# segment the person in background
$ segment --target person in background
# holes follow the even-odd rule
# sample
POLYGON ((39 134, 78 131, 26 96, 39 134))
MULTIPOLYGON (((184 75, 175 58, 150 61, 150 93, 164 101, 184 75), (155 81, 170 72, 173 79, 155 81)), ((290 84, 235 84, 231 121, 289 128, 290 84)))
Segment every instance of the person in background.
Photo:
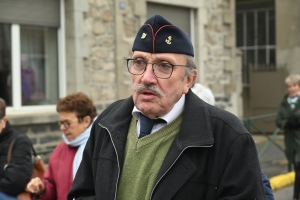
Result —
POLYGON ((287 159, 288 159, 289 163, 293 163, 294 168, 296 176, 295 177, 294 188, 294 192, 293 196, 294 200, 299 200, 300 184, 300 75, 296 74, 290 74, 285 80, 285 84, 287 89, 287 93, 280 104, 279 107, 276 120, 276 125, 284 131, 285 151, 287 159))
POLYGON ((59 115, 59 124, 60 128, 63 133, 62 137, 63 141, 55 148, 50 157, 47 170, 44 175, 42 180, 39 178, 32 179, 28 184, 26 190, 34 194, 33 196, 38 196, 42 200, 66 200, 68 191, 71 187, 74 178, 82 158, 82 152, 89 137, 92 124, 97 115, 96 108, 90 98, 82 92, 78 92, 76 93, 70 94, 58 101, 56 108, 59 115))
POLYGON ((132 97, 114 102, 103 111, 93 125, 90 137, 83 154, 83 158, 68 196, 68 200, 96 199, 115 200, 134 200, 149 199, 153 200, 172 199, 205 199, 209 200, 220 199, 240 200, 245 199, 265 199, 258 157, 253 139, 238 118, 230 113, 205 103, 190 90, 196 81, 197 73, 197 67, 195 63, 193 46, 188 34, 158 14, 149 18, 139 30, 133 44, 131 58, 127 58, 127 68, 131 75, 132 97))
POLYGON ((36 98, 36 84, 35 73, 33 69, 30 65, 28 58, 26 56, 22 56, 21 61, 21 77, 22 95, 22 103, 23 105, 27 105, 29 101, 37 99, 36 98))
MULTIPOLYGON (((198 83, 196 83, 192 90, 198 97, 207 103, 214 106, 215 104, 215 100, 214 96, 212 92, 209 88, 202 85, 198 83)), ((273 190, 272 189, 270 185, 270 182, 267 176, 261 170, 262 179, 265 191, 266 196, 266 200, 274 200, 273 190)))
POLYGON ((203 85, 199 83, 195 83, 194 87, 191 90, 201 99, 207 103, 214 106, 215 104, 215 100, 214 96, 212 92, 208 87, 204 86, 203 85))
POLYGON ((6 114, 6 102, 0 97, 0 199, 7 200, 13 199, 17 200, 16 196, 20 193, 23 192, 32 174, 33 166, 31 154, 32 144, 29 138, 24 134, 22 134, 13 129, 8 121, 6 114), (13 146, 11 154, 11 159, 9 164, 7 164, 7 159, 9 147, 13 140, 14 140, 13 146))

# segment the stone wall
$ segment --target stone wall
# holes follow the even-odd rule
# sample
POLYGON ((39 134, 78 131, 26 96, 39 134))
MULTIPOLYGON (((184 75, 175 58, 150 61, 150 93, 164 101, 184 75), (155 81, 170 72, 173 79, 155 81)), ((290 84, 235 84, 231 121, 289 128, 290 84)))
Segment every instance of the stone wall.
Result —
POLYGON ((240 59, 237 57, 235 41, 235 0, 213 0, 211 1, 205 1, 205 6, 207 9, 207 21, 205 25, 205 45, 207 49, 207 60, 205 63, 204 77, 203 84, 211 88, 216 98, 216 106, 231 112, 240 117, 242 117, 241 96, 242 87, 240 66, 237 59, 240 63, 240 59))
POLYGON ((89 95, 95 103, 105 105, 115 100, 116 100, 116 76, 115 53, 115 33, 114 0, 81 0, 79 1, 66 1, 65 9, 66 11, 66 37, 67 71, 75 71, 75 77, 74 72, 67 74, 67 93, 78 91, 82 91, 89 95), (79 76, 79 81, 75 78, 79 76))
POLYGON ((300 15, 299 9, 300 3, 298 0, 293 0, 285 1, 275 0, 275 16, 276 24, 275 23, 276 30, 276 66, 279 68, 283 68, 287 69, 289 73, 296 73, 300 74, 300 69, 299 65, 300 59, 299 55, 300 53, 300 41, 299 37, 300 31, 299 21, 300 15))

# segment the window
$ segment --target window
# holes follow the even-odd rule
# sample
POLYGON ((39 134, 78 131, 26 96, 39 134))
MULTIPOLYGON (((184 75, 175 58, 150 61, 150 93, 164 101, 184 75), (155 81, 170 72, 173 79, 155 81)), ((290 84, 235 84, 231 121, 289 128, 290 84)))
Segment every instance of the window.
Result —
POLYGON ((62 81, 62 75, 59 71, 60 65, 64 63, 59 55, 59 51, 64 49, 58 44, 62 42, 63 34, 61 30, 60 23, 62 19, 60 14, 64 10, 60 7, 63 6, 63 0, 44 1, 26 0, 6 1, 0 0, 0 97, 6 100, 7 104, 14 110, 23 109, 27 107, 32 109, 32 106, 49 105, 55 105, 61 93, 62 81))
POLYGON ((275 20, 274 1, 268 0, 257 1, 253 0, 237 0, 236 23, 236 42, 237 46, 243 53, 243 74, 243 84, 249 84, 249 70, 252 65, 255 69, 262 70, 274 70, 276 62, 275 54, 276 56, 275 43, 275 20))
POLYGON ((20 26, 21 58, 21 89, 22 105, 35 105, 52 104, 56 104, 58 97, 58 78, 57 37, 57 29, 55 28, 44 27, 26 26, 20 26))

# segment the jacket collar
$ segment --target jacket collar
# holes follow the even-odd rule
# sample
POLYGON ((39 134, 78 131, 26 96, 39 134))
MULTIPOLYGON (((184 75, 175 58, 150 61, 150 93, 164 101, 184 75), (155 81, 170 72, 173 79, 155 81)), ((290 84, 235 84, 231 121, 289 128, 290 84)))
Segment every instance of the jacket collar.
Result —
MULTIPOLYGON (((186 96, 185 104, 183 114, 183 118, 180 130, 172 144, 159 171, 156 182, 158 183, 160 178, 164 176, 164 175, 173 164, 180 156, 186 148, 193 147, 209 147, 213 145, 214 141, 211 125, 208 105, 197 96, 190 90, 186 96)), ((113 104, 101 114, 99 125, 107 129, 110 135, 112 141, 115 147, 121 169, 123 168, 124 156, 124 151, 126 144, 129 125, 132 118, 132 112, 134 105, 132 97, 113 104)), ((190 160, 184 156, 181 156, 182 159, 190 160)), ((193 168, 191 161, 189 167, 193 168)))
MULTIPOLYGON (((184 107, 182 124, 179 132, 174 141, 176 144, 177 148, 183 149, 189 146, 199 146, 212 145, 214 142, 210 120, 208 108, 207 104, 198 97, 190 90, 186 95, 185 105, 184 107)), ((112 108, 99 122, 103 127, 106 127, 112 136, 112 138, 118 138, 123 139, 126 143, 126 139, 130 122, 132 118, 132 112, 134 105, 132 97, 128 97, 130 98, 126 99, 112 108)))
POLYGON ((285 94, 284 97, 282 104, 286 107, 288 108, 289 112, 293 112, 300 109, 300 99, 298 99, 296 105, 295 103, 295 107, 293 110, 287 100, 288 96, 288 94, 285 94))
POLYGON ((182 147, 183 148, 187 146, 201 146, 212 145, 214 142, 211 125, 208 107, 206 106, 208 105, 190 90, 186 96, 186 101, 183 114, 183 119, 182 123, 181 128, 176 139, 181 141, 182 147))
POLYGON ((5 138, 9 135, 10 135, 12 127, 11 129, 11 127, 9 122, 7 120, 6 125, 5 127, 0 134, 0 141, 4 138, 5 138))

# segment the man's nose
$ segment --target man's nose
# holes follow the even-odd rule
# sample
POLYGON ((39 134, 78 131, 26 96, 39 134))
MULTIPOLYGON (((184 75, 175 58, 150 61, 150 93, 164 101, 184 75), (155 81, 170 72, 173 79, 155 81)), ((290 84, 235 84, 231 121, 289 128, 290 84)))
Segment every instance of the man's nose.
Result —
POLYGON ((156 82, 156 76, 154 75, 153 68, 152 69, 153 65, 150 63, 148 63, 145 71, 143 75, 142 76, 142 82, 146 84, 151 84, 155 82, 156 82))

